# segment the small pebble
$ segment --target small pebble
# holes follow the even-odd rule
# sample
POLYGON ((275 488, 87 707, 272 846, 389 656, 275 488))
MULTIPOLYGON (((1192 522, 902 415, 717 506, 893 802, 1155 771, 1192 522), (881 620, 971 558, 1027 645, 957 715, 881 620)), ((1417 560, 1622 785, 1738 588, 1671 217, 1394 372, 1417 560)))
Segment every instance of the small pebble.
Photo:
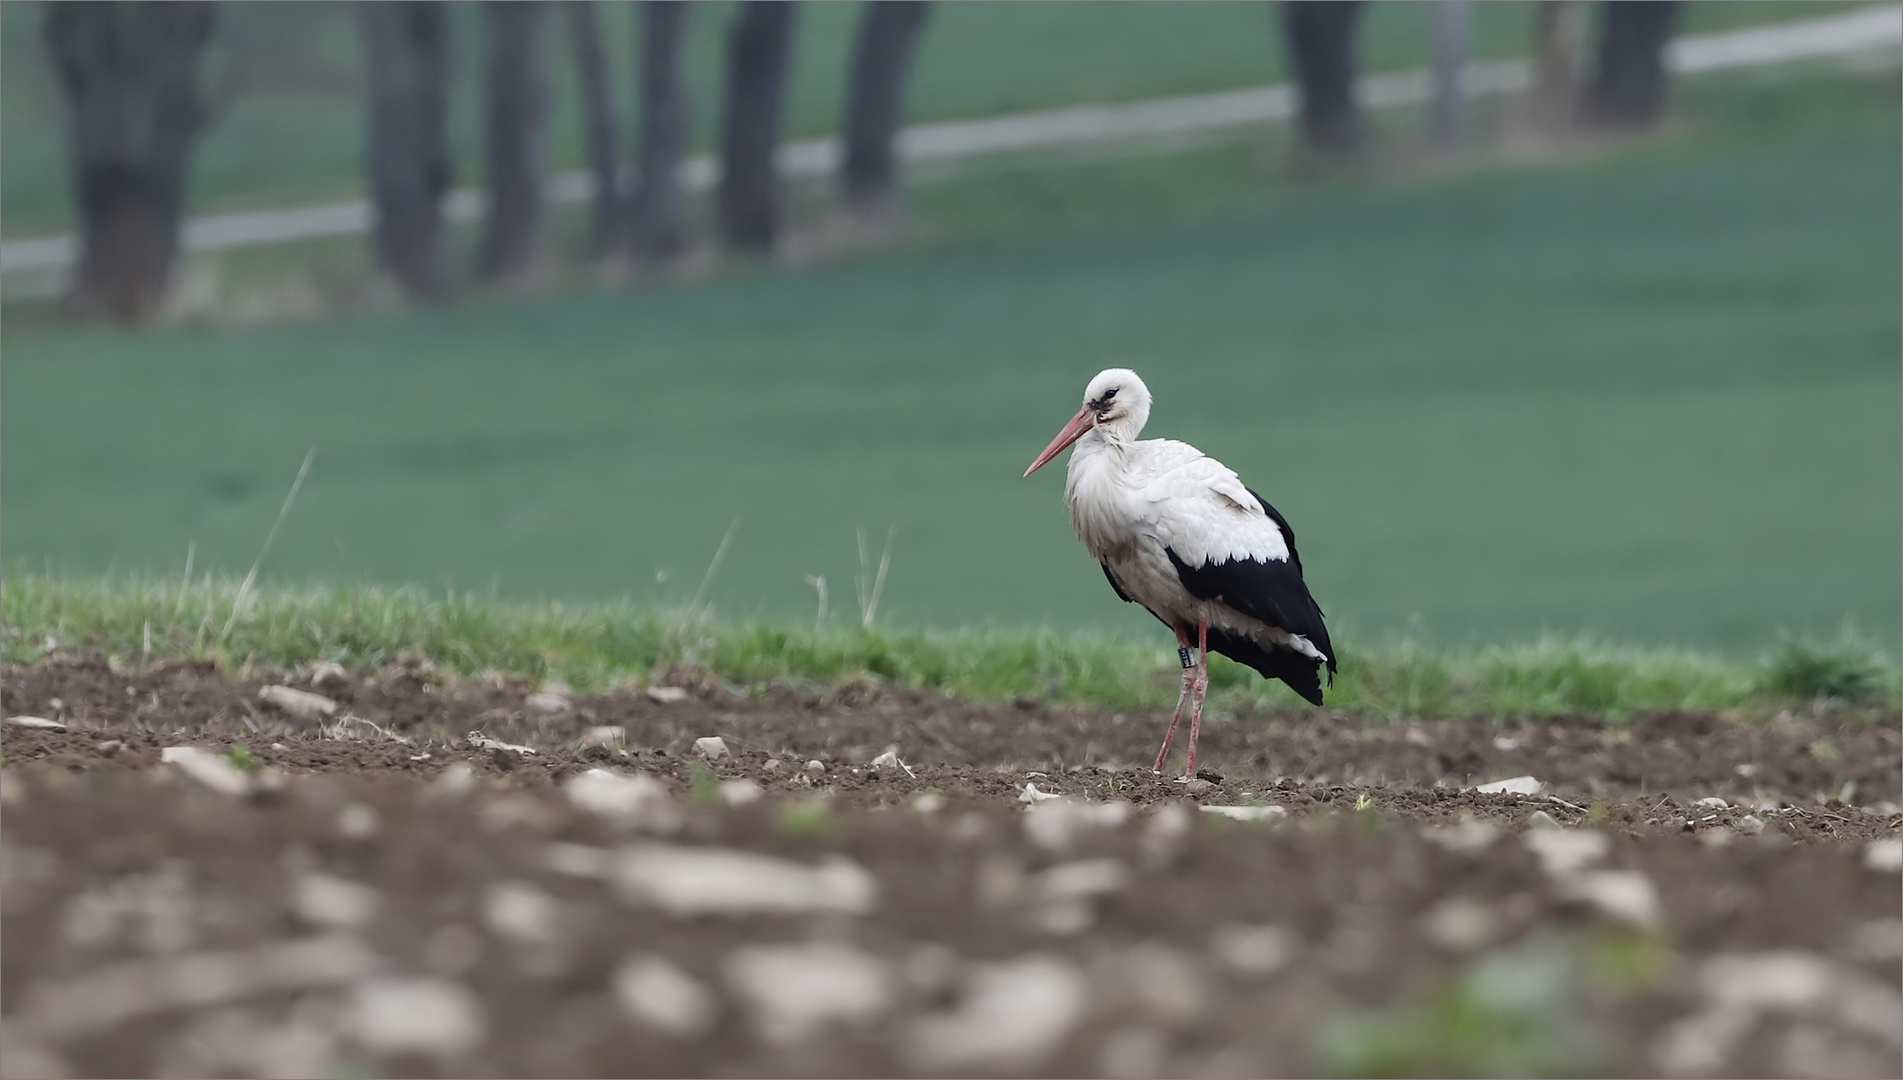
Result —
POLYGON ((1895 874, 1903 870, 1903 839, 1884 839, 1870 842, 1864 850, 1864 865, 1870 869, 1889 874, 1895 874))
POLYGON ((270 685, 261 688, 258 695, 260 699, 303 721, 314 722, 334 715, 338 707, 334 701, 323 695, 279 685, 270 685))
POLYGON ((531 711, 544 714, 561 714, 573 711, 573 703, 568 697, 549 693, 533 693, 526 696, 525 705, 531 711))
POLYGON ((337 825, 338 831, 344 838, 362 840, 375 836, 379 828, 379 818, 374 808, 359 802, 354 802, 343 807, 338 816, 337 825))
POLYGON ((371 886, 323 873, 310 873, 299 878, 293 888, 292 907, 300 918, 315 926, 339 929, 359 928, 373 920, 381 902, 380 893, 371 886))
POLYGON ((359 984, 349 1005, 349 1031, 364 1048, 376 1054, 419 1054, 448 1057, 468 1052, 480 1045, 486 1035, 486 1022, 480 1001, 465 987, 442 977, 382 977, 359 984))
POLYGON ((648 954, 624 959, 614 972, 613 985, 616 1000, 624 1012, 635 1021, 682 1038, 698 1036, 712 1028, 717 1016, 717 1000, 703 985, 672 962, 656 955, 648 954))
POLYGON ((814 758, 806 763, 805 768, 809 773, 821 774, 827 771, 824 763, 814 758))
POLYGON ((695 748, 706 760, 715 760, 729 756, 729 751, 723 739, 718 736, 709 736, 696 739, 695 748))
POLYGON ((687 700, 689 694, 685 689, 668 686, 650 687, 646 692, 646 696, 653 702, 661 704, 673 704, 687 700))
POLYGON ((625 740, 625 731, 619 726, 597 726, 586 731, 581 740, 581 746, 611 749, 619 748, 625 740))
POLYGON ((751 804, 762 797, 764 791, 756 781, 743 778, 724 782, 719 787, 718 792, 721 799, 726 805, 737 807, 751 804))

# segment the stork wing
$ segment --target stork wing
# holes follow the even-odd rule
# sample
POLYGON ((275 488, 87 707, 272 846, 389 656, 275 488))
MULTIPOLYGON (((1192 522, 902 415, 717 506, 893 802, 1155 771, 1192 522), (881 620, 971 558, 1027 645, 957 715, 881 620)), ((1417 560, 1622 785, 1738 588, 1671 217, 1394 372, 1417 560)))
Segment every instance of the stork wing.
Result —
POLYGON ((1232 470, 1180 443, 1195 456, 1171 449, 1141 489, 1147 527, 1163 541, 1181 582, 1196 597, 1221 602, 1241 613, 1304 637, 1327 657, 1332 671, 1334 656, 1321 611, 1306 587, 1290 530, 1282 516, 1242 483, 1232 470))

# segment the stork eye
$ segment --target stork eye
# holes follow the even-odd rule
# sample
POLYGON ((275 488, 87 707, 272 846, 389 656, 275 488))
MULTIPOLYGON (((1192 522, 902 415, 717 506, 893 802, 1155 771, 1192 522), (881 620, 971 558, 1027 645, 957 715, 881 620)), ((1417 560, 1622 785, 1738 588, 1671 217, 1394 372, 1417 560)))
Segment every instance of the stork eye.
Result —
POLYGON ((1101 396, 1100 400, 1106 404, 1115 397, 1118 391, 1119 387, 1111 387, 1101 396))

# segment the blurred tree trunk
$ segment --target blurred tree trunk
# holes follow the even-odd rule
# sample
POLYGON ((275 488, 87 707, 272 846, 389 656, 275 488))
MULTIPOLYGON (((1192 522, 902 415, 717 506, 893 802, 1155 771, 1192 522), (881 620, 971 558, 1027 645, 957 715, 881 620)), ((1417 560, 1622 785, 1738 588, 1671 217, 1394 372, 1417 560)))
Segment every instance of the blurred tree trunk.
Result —
POLYGON ((1433 6, 1433 73, 1430 141, 1442 153, 1458 152, 1465 140, 1465 98, 1462 82, 1469 47, 1470 15, 1468 0, 1436 0, 1433 6))
POLYGON ((916 43, 929 11, 925 0, 871 0, 865 7, 852 68, 844 127, 843 196, 848 213, 871 225, 888 226, 896 219, 897 158, 895 144, 903 112, 904 85, 916 50, 916 43))
POLYGON ((617 176, 616 127, 596 0, 570 0, 567 7, 580 85, 586 151, 593 184, 593 207, 591 255, 598 259, 609 255, 617 246, 619 210, 622 201, 617 176))
POLYGON ((642 6, 642 26, 640 51, 639 144, 636 176, 627 211, 629 253, 639 262, 663 261, 678 254, 683 244, 680 216, 679 175, 687 137, 687 105, 680 79, 680 56, 689 6, 683 0, 648 0, 642 6))
POLYGON ((487 163, 487 234, 480 267, 484 277, 493 281, 521 281, 532 277, 541 268, 544 195, 543 129, 546 110, 546 91, 542 39, 544 5, 533 0, 487 0, 484 6, 489 36, 487 163))
POLYGON ((440 294, 445 285, 441 249, 442 225, 441 201, 451 182, 445 130, 447 59, 447 23, 445 6, 421 0, 370 0, 359 5, 368 51, 369 93, 368 155, 375 220, 375 248, 378 264, 412 297, 429 298, 440 294))
POLYGON ((1534 124, 1543 131, 1558 131, 1570 126, 1578 94, 1578 66, 1581 16, 1584 6, 1582 0, 1539 0, 1536 6, 1532 111, 1534 124))
POLYGON ((1362 126, 1355 91, 1354 35, 1361 7, 1357 0, 1284 0, 1282 8, 1285 42, 1300 94, 1300 131, 1305 148, 1322 157, 1346 158, 1357 154, 1362 145, 1362 126))
POLYGON ((747 0, 740 7, 730 33, 726 109, 724 120, 719 207, 723 238, 731 246, 745 250, 770 251, 779 234, 781 209, 776 159, 780 120, 796 7, 786 0, 747 0))
POLYGON ((1610 128, 1643 128, 1657 123, 1663 113, 1666 84, 1664 53, 1678 13, 1676 0, 1612 0, 1603 5, 1596 66, 1583 108, 1585 119, 1593 125, 1610 128))
POLYGON ((47 5, 45 36, 66 99, 70 148, 80 224, 81 254, 68 299, 76 309, 130 322, 152 316, 163 303, 178 250, 186 169, 192 144, 207 118, 197 87, 197 64, 214 20, 210 3, 58 2, 47 5))

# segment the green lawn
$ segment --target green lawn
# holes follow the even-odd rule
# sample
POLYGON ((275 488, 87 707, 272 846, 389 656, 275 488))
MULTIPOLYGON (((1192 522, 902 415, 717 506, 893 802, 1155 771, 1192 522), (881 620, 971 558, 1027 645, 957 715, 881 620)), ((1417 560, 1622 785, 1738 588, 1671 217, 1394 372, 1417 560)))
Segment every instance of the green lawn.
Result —
MULTIPOLYGON (((1089 102, 1130 100, 1254 85, 1285 78, 1282 50, 1269 5, 1245 3, 1025 3, 940 4, 922 41, 910 112, 914 119, 945 119, 1089 102)), ((363 100, 359 30, 349 5, 328 3, 223 4, 205 66, 207 87, 234 87, 194 158, 189 197, 195 211, 265 207, 351 197, 361 193, 363 100)), ((44 53, 41 3, 16 0, 0 6, 0 213, 7 237, 38 235, 70 227, 70 197, 60 104, 44 53)), ((789 134, 806 137, 833 131, 842 109, 846 64, 861 5, 828 1, 802 5, 788 106, 789 134)), ((475 4, 454 4, 454 91, 451 108, 452 141, 461 183, 481 176, 483 31, 475 4)), ((687 70, 697 145, 710 146, 720 107, 720 71, 731 4, 698 4, 690 22, 687 70)), ((1420 66, 1427 56, 1428 5, 1384 2, 1370 5, 1362 31, 1360 59, 1370 71, 1420 66)), ((551 12, 550 163, 560 169, 581 167, 580 127, 565 19, 551 12)), ((1854 4, 1721 2, 1686 6, 1683 30, 1690 33, 1825 14, 1854 4)), ((1475 5, 1474 52, 1486 58, 1526 53, 1532 26, 1531 3, 1501 2, 1475 5)), ((602 3, 623 130, 632 131, 636 17, 631 3, 602 3)))
POLYGON ((1309 187, 1264 182, 1256 150, 1226 144, 1168 157, 1008 163, 918 190, 918 215, 940 240, 895 253, 798 268, 744 267, 638 290, 602 288, 238 332, 177 326, 135 334, 10 324, 0 433, 6 563, 16 570, 178 572, 193 541, 198 567, 240 574, 249 565, 308 446, 318 460, 265 568, 267 579, 447 583, 508 596, 687 601, 732 520, 739 530, 709 595, 726 616, 811 617, 810 574, 827 576, 836 622, 850 620, 858 523, 877 550, 889 524, 899 532, 881 618, 908 625, 1043 624, 1161 632, 1114 598, 1069 534, 1056 473, 1018 479, 1098 367, 1130 364, 1158 394, 1151 433, 1190 439, 1236 467, 1296 523, 1315 593, 1351 639, 1403 633, 1505 640, 1544 631, 1734 647, 1771 641, 1782 627, 1829 634, 1846 619, 1892 643, 1899 634, 1899 140, 1896 76, 1805 78, 1764 73, 1687 89, 1684 138, 1566 163, 1309 187), (1173 191, 1188 208, 1163 222, 1133 223, 1173 191), (1083 210, 1053 226, 1034 221, 1047 201, 1083 210))

